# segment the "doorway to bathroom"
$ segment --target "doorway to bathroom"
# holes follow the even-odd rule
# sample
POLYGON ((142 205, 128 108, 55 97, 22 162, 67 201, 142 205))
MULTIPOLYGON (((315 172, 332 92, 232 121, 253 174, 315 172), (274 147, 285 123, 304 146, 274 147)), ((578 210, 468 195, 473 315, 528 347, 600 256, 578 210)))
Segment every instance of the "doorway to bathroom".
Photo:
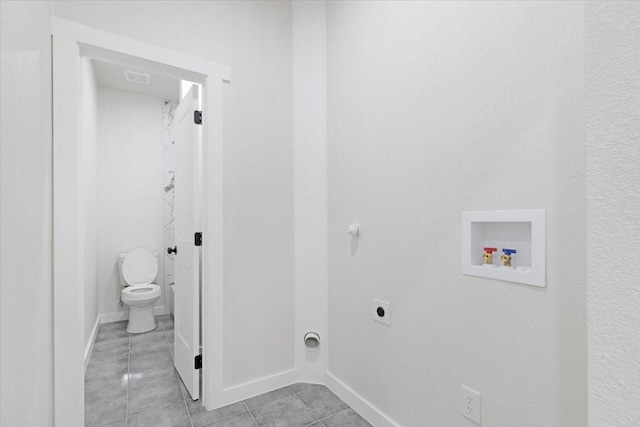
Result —
POLYGON ((198 371, 194 370, 194 358, 200 355, 200 246, 196 246, 194 236, 202 230, 201 217, 202 169, 201 120, 194 120, 194 112, 202 112, 200 85, 147 71, 143 71, 134 66, 115 64, 83 57, 82 172, 83 217, 84 221, 85 361, 117 357, 118 352, 101 341, 98 352, 91 348, 98 335, 94 326, 129 319, 127 330, 131 333, 146 333, 155 329, 154 316, 169 315, 175 317, 175 328, 171 328, 169 338, 171 354, 190 396, 195 400, 200 396, 198 371), (124 276, 126 263, 130 275, 152 281, 157 287, 128 286, 147 284, 124 276), (134 255, 147 253, 149 258, 135 265, 134 255), (148 264, 150 269, 149 274, 142 271, 148 264))
MULTIPOLYGON (((224 66, 54 18, 52 22, 53 34, 53 128, 54 294, 54 330, 55 422, 61 425, 81 425, 83 421, 84 359, 90 350, 87 346, 100 323, 98 316, 92 329, 89 325, 93 319, 85 309, 86 300, 91 297, 87 279, 91 277, 90 252, 95 249, 91 230, 98 226, 87 221, 95 194, 87 190, 92 172, 85 162, 89 158, 98 161, 85 145, 86 139, 96 138, 100 127, 87 125, 87 118, 91 113, 85 94, 90 81, 83 66, 89 60, 139 73, 138 78, 152 75, 197 83, 203 89, 200 97, 194 89, 188 90, 183 105, 164 104, 164 120, 173 119, 174 141, 201 138, 203 145, 189 144, 175 151, 174 188, 170 180, 160 188, 162 204, 167 192, 174 190, 173 209, 175 216, 175 270, 175 365, 192 397, 200 400, 210 410, 222 402, 222 255, 222 135, 223 85, 229 81, 229 69, 224 66), (200 321, 199 308, 201 304, 207 307, 200 321), (200 372, 202 376, 202 395, 199 395, 200 372), (194 364, 199 359, 202 370, 194 364)), ((162 224, 157 231, 159 242, 156 246, 163 257, 166 252, 162 233, 169 218, 158 211, 162 224)), ((168 312, 169 268, 165 268, 161 278, 165 287, 161 310, 168 312)), ((127 162, 124 150, 113 149, 113 175, 118 174, 118 162, 127 162)), ((120 142, 132 135, 137 124, 133 119, 128 129, 123 127, 120 142)), ((113 285, 99 289, 113 297, 118 294, 116 273, 113 285)), ((133 206, 119 205, 102 209, 124 213, 133 206)), ((117 273, 116 265, 110 257, 111 272, 117 273)), ((136 186, 136 178, 131 176, 130 187, 136 186)), ((127 186, 114 191, 127 192, 127 186)), ((106 134, 115 129, 101 129, 106 134)), ((117 132, 112 140, 119 140, 117 132)))

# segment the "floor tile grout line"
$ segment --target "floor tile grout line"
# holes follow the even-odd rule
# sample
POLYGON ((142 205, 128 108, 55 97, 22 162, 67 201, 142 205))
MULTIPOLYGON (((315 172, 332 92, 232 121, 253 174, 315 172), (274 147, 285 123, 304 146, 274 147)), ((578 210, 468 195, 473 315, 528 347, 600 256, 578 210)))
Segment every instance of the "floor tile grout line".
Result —
MULTIPOLYGON (((319 420, 315 421, 313 421, 313 422, 304 426, 305 427, 309 427, 319 423, 321 425, 325 425, 319 420)), ((317 417, 316 418, 317 420, 317 417)))
MULTIPOLYGON (((324 425, 323 421, 336 415, 347 410, 352 409, 351 406, 347 405, 347 408, 341 410, 332 414, 321 419, 318 418, 305 403, 298 395, 298 393, 297 393, 292 390, 291 391, 290 385, 286 387, 305 405, 314 416, 317 420, 317 422, 320 422, 324 427, 324 425)), ((313 387, 309 388, 305 390, 300 391, 300 393, 317 388, 321 384, 317 384, 313 387)))
POLYGON ((247 410, 247 411, 251 417, 256 426, 259 427, 259 425, 257 421, 249 408, 245 401, 243 400, 242 402, 245 407, 247 410))
MULTIPOLYGON (((234 417, 247 413, 248 413, 252 416, 253 416, 246 405, 243 406, 245 406, 245 410, 244 411, 232 414, 216 420, 210 421, 206 421, 210 424, 208 424, 204 427, 209 427, 212 423, 216 423, 227 420, 234 417)), ((239 401, 235 403, 244 403, 243 401, 239 401)), ((206 410, 205 410, 205 412, 211 412, 206 410)), ((212 410, 215 411, 215 410, 216 409, 212 410)))
POLYGON ((181 394, 183 394, 183 402, 185 406, 186 411, 188 416, 189 422, 191 427, 195 427, 193 425, 193 421, 191 417, 191 413, 190 413, 186 399, 184 395, 181 390, 181 394))
POLYGON ((128 415, 129 407, 128 409, 129 403, 129 382, 130 378, 131 362, 131 335, 129 335, 129 349, 128 356, 127 377, 127 391, 126 395, 125 414, 125 427, 129 426, 128 425, 128 423, 129 413, 128 415))
MULTIPOLYGON (((168 332, 165 324, 163 319, 163 324, 162 324, 164 331, 165 338, 167 342, 169 349, 170 355, 171 353, 172 360, 174 360, 174 356, 173 352, 171 348, 171 343, 169 340, 168 332)), ((167 316, 166 314, 165 316, 167 316)))
MULTIPOLYGON (((174 402, 165 402, 161 405, 156 407, 149 408, 140 412, 135 413, 130 415, 135 416, 155 411, 175 404, 180 401, 176 401, 174 402)), ((175 367, 172 365, 174 375, 179 382, 180 380, 176 370, 175 372, 175 367)), ((183 402, 186 405, 184 394, 180 390, 180 394, 183 398, 183 402)), ((193 427, 189 411, 187 406, 187 411, 190 421, 192 427, 193 427)), ((128 420, 129 414, 127 414, 127 422, 128 420)), ((165 330, 163 324, 163 330, 167 331, 165 330)), ((155 329, 157 330, 159 326, 155 329)), ((141 389, 145 387, 140 387, 141 389)), ((127 406, 128 409, 128 403, 127 406)))
POLYGON ((163 321, 163 327, 165 334, 165 338, 167 342, 169 349, 170 355, 171 353, 172 360, 174 360, 174 356, 173 352, 171 348, 171 343, 169 340, 168 333, 165 325, 163 321))
POLYGON ((313 384, 313 387, 312 387, 296 392, 291 389, 291 386, 286 386, 293 394, 297 395, 305 392, 316 388, 322 386, 322 384, 313 384))
MULTIPOLYGON (((180 392, 183 398, 183 402, 189 419, 190 425, 192 427, 194 427, 193 422, 193 420, 191 416, 191 411, 189 410, 189 406, 187 402, 186 397, 184 394, 180 385, 181 380, 177 371, 174 365, 174 374, 178 382, 178 385, 180 389, 180 392)), ((163 323, 163 327, 165 331, 165 338, 167 333, 166 328, 164 328, 164 324, 163 323)), ((173 360, 173 356, 172 354, 172 358, 173 360)))
POLYGON ((181 401, 177 400, 173 401, 167 401, 162 403, 157 406, 153 406, 144 410, 135 413, 130 415, 130 417, 139 416, 164 409, 171 406, 181 403, 181 401))
MULTIPOLYGON (((316 422, 320 422, 320 420, 315 414, 306 404, 299 396, 290 389, 290 387, 287 387, 293 394, 303 405, 312 415, 315 419, 314 424, 316 422)), ((313 424, 313 423, 309 424, 309 425, 313 424)))
MULTIPOLYGON (((175 371, 175 366, 173 366, 174 374, 175 377, 178 382, 178 386, 180 389, 180 393, 182 396, 185 407, 189 421, 191 427, 193 427, 193 422, 187 401, 185 396, 179 383, 181 380, 176 370, 175 371)), ((163 320, 162 326, 164 331, 165 339, 170 348, 170 343, 168 339, 168 333, 165 325, 163 320)), ((170 354, 171 352, 172 359, 173 361, 173 354, 169 348, 170 354)))
MULTIPOLYGON (((328 416, 323 418, 323 419, 318 420, 321 422, 341 413, 349 410, 353 410, 350 406, 346 408, 328 416)), ((355 413, 355 410, 354 411, 355 413)), ((356 413, 357 415, 357 412, 356 413)))

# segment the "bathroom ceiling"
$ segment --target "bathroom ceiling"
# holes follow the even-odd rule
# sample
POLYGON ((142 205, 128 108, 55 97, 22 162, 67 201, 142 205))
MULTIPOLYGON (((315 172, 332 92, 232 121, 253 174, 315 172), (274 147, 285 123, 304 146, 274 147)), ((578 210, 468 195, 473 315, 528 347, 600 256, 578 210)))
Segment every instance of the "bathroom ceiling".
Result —
POLYGON ((93 60, 97 84, 102 87, 138 93, 144 95, 158 97, 167 100, 179 101, 180 80, 142 71, 134 68, 120 66, 96 60, 93 60), (125 70, 137 73, 143 73, 149 75, 150 84, 145 84, 128 81, 125 77, 125 70))

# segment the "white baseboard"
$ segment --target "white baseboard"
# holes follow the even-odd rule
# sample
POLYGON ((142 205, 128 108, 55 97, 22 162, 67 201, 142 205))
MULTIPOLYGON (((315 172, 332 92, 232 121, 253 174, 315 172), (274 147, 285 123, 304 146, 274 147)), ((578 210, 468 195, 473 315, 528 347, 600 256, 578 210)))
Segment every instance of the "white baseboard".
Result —
MULTIPOLYGON (((126 311, 109 313, 100 315, 100 323, 110 323, 124 320, 128 320, 129 316, 129 310, 127 309, 126 311)), ((165 313, 165 306, 154 306, 154 315, 163 315, 168 313, 165 313)))
POLYGON ((154 315, 156 316, 161 315, 170 314, 170 312, 166 310, 165 311, 165 306, 157 306, 159 307, 154 307, 154 315))
MULTIPOLYGON (((223 392, 223 405, 227 405, 240 401, 283 387, 293 384, 299 380, 299 371, 296 369, 289 370, 241 384, 225 388, 223 392)), ((327 371, 325 383, 327 387, 364 418, 375 427, 400 427, 400 425, 385 414, 330 373, 327 371)))
POLYGON ((295 382, 297 374, 297 370, 293 369, 272 375, 230 387, 224 389, 223 393, 225 405, 233 403, 253 397, 270 391, 290 385, 295 382))
POLYGON ((101 320, 101 316, 98 315, 94 324, 89 341, 85 346, 84 359, 84 371, 86 371, 95 341, 101 320))
POLYGON ((129 316, 129 312, 128 311, 124 311, 122 312, 118 312, 102 314, 100 317, 100 323, 102 324, 115 322, 123 320, 127 320, 129 316))
POLYGON ((395 422, 385 414, 330 373, 326 373, 326 386, 359 414, 375 427, 399 427, 399 424, 395 422))

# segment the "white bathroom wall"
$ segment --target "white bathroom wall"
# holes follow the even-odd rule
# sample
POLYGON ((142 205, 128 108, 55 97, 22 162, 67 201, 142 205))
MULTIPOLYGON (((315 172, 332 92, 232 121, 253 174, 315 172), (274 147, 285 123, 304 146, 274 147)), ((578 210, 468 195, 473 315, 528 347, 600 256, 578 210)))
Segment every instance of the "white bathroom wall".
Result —
POLYGON ((588 346, 589 426, 637 426, 640 419, 640 277, 638 270, 640 252, 640 111, 640 2, 605 2, 586 2, 585 11, 585 72, 587 171, 587 232, 588 346))
POLYGON ((82 150, 83 168, 81 181, 84 187, 83 195, 84 221, 84 320, 85 358, 87 362, 99 319, 98 256, 98 189, 97 185, 98 173, 98 160, 97 156, 98 142, 98 90, 93 63, 89 58, 84 58, 82 63, 83 71, 82 150))
POLYGON ((289 1, 205 2, 180 1, 110 2, 77 2, 55 1, 52 12, 55 16, 228 65, 232 71, 232 83, 225 88, 224 157, 224 274, 224 385, 228 387, 253 381, 266 376, 294 369, 293 345, 294 313, 293 290, 293 156, 292 151, 291 6, 289 1))
POLYGON ((53 426, 53 364, 52 315, 51 190, 51 75, 50 26, 51 6, 49 2, 0 1, 0 239, 0 426, 28 425, 33 426, 53 426), (25 366, 27 360, 35 361, 25 366))
MULTIPOLYGON (((121 285, 117 261, 118 254, 127 252, 135 247, 140 246, 163 253, 163 206, 164 202, 163 145, 164 122, 163 117, 164 99, 99 87, 98 92, 98 264, 100 314, 127 313, 128 307, 119 305, 121 285)), ((156 281, 165 295, 163 263, 159 261, 159 269, 156 281)), ((155 304, 164 313, 164 299, 160 298, 155 304)))
POLYGON ((299 377, 303 381, 324 383, 326 368, 326 358, 329 339, 328 335, 327 254, 327 210, 326 117, 326 1, 294 1, 292 5, 293 17, 293 120, 294 138, 295 256, 294 261, 295 293, 295 329, 294 346, 299 377), (307 332, 317 332, 320 337, 320 348, 306 349, 303 339, 307 332))
POLYGON ((383 426, 390 419, 403 426, 476 426, 461 415, 461 384, 482 392, 482 426, 586 426, 585 229, 585 156, 582 101, 583 81, 583 4, 576 2, 328 2, 327 54, 328 72, 329 344, 330 385, 347 396, 352 395, 341 383, 389 418, 370 410, 366 414, 383 426), (461 211, 524 209, 546 209, 547 288, 541 288, 461 275, 461 211), (373 321, 373 297, 391 302, 390 327, 373 321), (351 241, 344 228, 357 220, 362 226, 361 238, 351 241))

